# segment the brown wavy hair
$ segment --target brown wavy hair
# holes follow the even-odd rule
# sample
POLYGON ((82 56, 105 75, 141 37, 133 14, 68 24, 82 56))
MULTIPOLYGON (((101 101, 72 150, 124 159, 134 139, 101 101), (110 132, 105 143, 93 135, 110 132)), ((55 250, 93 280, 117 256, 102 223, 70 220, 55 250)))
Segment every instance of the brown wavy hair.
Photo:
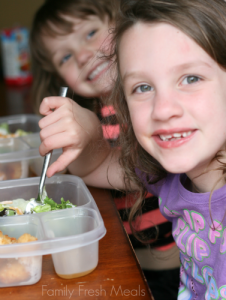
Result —
MULTIPOLYGON (((125 183, 130 190, 131 181, 139 187, 138 198, 130 213, 129 220, 133 234, 136 230, 132 223, 141 212, 145 191, 143 182, 136 174, 135 169, 139 168, 148 182, 155 183, 166 177, 167 171, 148 153, 141 147, 136 138, 133 129, 127 104, 124 92, 119 68, 120 62, 119 48, 121 39, 124 33, 135 24, 138 22, 149 23, 154 23, 165 22, 179 29, 192 39, 214 59, 220 67, 226 70, 226 3, 222 0, 126 0, 122 0, 119 14, 116 23, 113 42, 113 48, 112 57, 115 57, 117 72, 117 76, 110 100, 116 110, 120 126, 120 140, 121 152, 120 163, 125 171, 125 183), (149 174, 153 176, 150 181, 149 174)), ((226 167, 223 163, 219 168, 225 173, 226 167)), ((217 153, 215 158, 220 159, 217 153)))
MULTIPOLYGON (((34 77, 32 89, 32 96, 35 112, 38 113, 40 104, 43 98, 49 96, 54 96, 58 95, 60 87, 65 84, 61 77, 57 73, 51 61, 50 56, 43 43, 42 38, 43 33, 53 37, 70 34, 73 30, 73 24, 64 17, 67 16, 83 19, 87 19, 88 16, 94 15, 98 17, 103 21, 107 15, 110 21, 114 21, 117 9, 118 0, 46 0, 44 4, 39 8, 34 17, 30 35, 30 45, 33 77, 34 77)), ((71 90, 71 96, 82 106, 90 109, 95 112, 99 112, 99 99, 81 97, 80 95, 75 95, 71 90)))

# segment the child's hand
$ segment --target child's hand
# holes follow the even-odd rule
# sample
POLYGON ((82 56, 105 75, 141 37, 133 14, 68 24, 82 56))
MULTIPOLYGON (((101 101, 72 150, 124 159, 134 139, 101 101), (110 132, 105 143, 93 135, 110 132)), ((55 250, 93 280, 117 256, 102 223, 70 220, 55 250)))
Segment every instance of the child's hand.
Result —
MULTIPOLYGON (((40 106, 40 113, 45 116, 38 122, 41 129, 40 133, 41 143, 39 150, 40 154, 44 155, 54 149, 63 148, 63 153, 49 168, 47 172, 47 176, 50 177, 56 173, 65 169, 69 164, 80 156, 80 155, 93 140, 102 139, 102 130, 97 116, 92 112, 80 106, 72 100, 68 98, 58 97, 48 97, 43 100, 40 106)), ((76 175, 80 176, 79 171, 76 175)))

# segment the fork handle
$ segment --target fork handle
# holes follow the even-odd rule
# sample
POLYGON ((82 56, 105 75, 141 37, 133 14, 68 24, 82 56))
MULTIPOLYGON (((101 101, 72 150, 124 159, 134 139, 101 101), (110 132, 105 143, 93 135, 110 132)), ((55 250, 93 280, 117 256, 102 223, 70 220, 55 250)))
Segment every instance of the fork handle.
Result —
POLYGON ((69 87, 61 87, 60 89, 59 96, 64 97, 66 97, 67 92, 68 88, 69 87))
MULTIPOLYGON (((41 202, 43 201, 41 200, 44 186, 46 177, 46 173, 51 159, 52 153, 52 151, 51 151, 45 155, 42 171, 40 179, 39 188, 39 197, 38 197, 41 202)), ((61 87, 60 89, 59 96, 64 97, 66 97, 67 92, 68 88, 69 87, 61 87)))
POLYGON ((44 158, 44 161, 41 175, 40 179, 39 190, 39 198, 42 203, 41 196, 42 198, 42 196, 44 185, 46 177, 46 172, 48 168, 51 158, 52 154, 52 150, 51 152, 47 153, 44 158))

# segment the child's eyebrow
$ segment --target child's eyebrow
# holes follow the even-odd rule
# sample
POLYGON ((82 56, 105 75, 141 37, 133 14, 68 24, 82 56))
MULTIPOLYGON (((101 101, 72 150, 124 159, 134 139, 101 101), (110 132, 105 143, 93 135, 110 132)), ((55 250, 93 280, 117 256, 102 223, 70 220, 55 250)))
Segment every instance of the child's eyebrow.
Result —
POLYGON ((143 72, 136 71, 132 71, 130 72, 125 72, 125 73, 122 77, 122 82, 124 83, 130 79, 131 78, 135 78, 133 79, 138 78, 146 74, 143 72))
POLYGON ((73 29, 75 32, 76 32, 84 26, 84 20, 79 20, 81 21, 74 22, 73 29))
POLYGON ((182 71, 189 69, 193 67, 197 67, 204 66, 210 68, 212 68, 212 66, 208 63, 204 61, 193 61, 195 62, 191 62, 177 65, 173 67, 172 66, 172 71, 177 71, 184 70, 182 71))
POLYGON ((79 29, 82 25, 82 24, 84 21, 84 19, 76 18, 75 20, 73 17, 66 15, 62 15, 62 18, 68 22, 72 24, 73 28, 74 31, 79 29))
MULTIPOLYGON (((177 65, 172 67, 170 71, 174 72, 183 71, 187 70, 193 67, 197 67, 204 66, 209 68, 213 68, 212 67, 209 63, 202 61, 193 61, 195 62, 186 63, 177 65)), ((122 77, 122 79, 123 83, 124 83, 131 78, 135 79, 140 77, 145 76, 146 72, 134 71, 130 71, 132 72, 125 72, 125 73, 122 77)))

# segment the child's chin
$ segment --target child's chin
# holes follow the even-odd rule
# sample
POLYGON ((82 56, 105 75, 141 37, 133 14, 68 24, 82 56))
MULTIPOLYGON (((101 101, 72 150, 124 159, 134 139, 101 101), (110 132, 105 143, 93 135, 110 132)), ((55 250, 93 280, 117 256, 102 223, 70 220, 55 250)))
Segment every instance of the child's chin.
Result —
POLYGON ((163 164, 163 166, 167 172, 174 174, 178 174, 185 173, 189 172, 190 170, 187 165, 177 164, 172 164, 174 165, 170 164, 170 165, 168 164, 164 166, 163 164))

